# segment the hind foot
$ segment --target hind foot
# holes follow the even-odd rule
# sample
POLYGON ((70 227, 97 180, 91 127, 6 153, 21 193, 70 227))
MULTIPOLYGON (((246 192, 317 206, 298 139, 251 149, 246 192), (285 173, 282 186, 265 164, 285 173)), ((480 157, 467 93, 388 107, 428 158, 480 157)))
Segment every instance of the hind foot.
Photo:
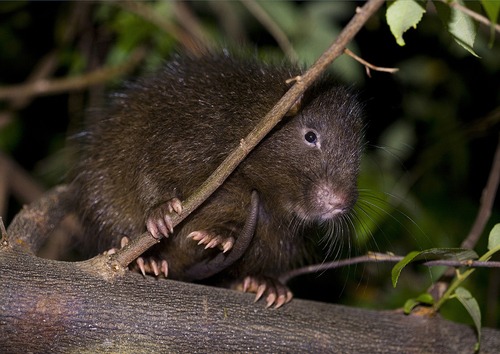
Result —
POLYGON ((293 296, 292 292, 287 287, 277 280, 272 278, 260 276, 246 276, 244 280, 233 285, 232 288, 243 292, 248 292, 256 294, 254 302, 256 302, 264 297, 266 301, 266 309, 274 305, 274 308, 278 308, 292 300, 293 296))

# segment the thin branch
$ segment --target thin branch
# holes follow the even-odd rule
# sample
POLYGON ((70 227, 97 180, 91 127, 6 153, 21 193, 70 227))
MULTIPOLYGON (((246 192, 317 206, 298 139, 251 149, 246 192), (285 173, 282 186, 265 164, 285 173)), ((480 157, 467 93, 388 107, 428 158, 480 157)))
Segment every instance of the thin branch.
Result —
POLYGON ((340 260, 318 264, 307 266, 295 269, 283 274, 279 277, 279 281, 285 284, 291 279, 298 276, 306 274, 314 273, 323 271, 347 266, 362 263, 368 263, 375 262, 380 263, 385 262, 394 263, 402 259, 403 257, 394 256, 386 254, 376 253, 369 253, 369 254, 361 256, 340 260))
POLYGON ((499 34, 500 32, 500 25, 498 24, 493 24, 489 19, 482 15, 475 12, 455 1, 450 2, 446 0, 440 0, 444 3, 464 13, 479 22, 488 26, 493 27, 499 34))
POLYGON ((209 49, 213 47, 212 41, 207 37, 206 32, 203 28, 199 21, 188 6, 186 2, 174 1, 172 5, 173 12, 178 21, 187 31, 195 40, 198 45, 197 50, 204 53, 209 49))
MULTIPOLYGON (((285 284, 291 279, 300 275, 320 272, 361 263, 397 263, 405 257, 388 254, 371 252, 366 255, 340 260, 307 266, 292 270, 280 276, 279 280, 284 284, 285 284)), ((500 262, 492 261, 486 261, 488 262, 469 260, 460 261, 448 260, 433 260, 420 262, 419 264, 430 267, 433 266, 461 267, 476 268, 500 268, 500 262)))
POLYGON ((194 37, 189 33, 164 17, 150 5, 147 3, 132 1, 115 1, 113 4, 127 11, 135 14, 141 17, 145 20, 156 26, 163 31, 171 36, 186 49, 186 51, 195 55, 199 55, 207 51, 210 46, 207 42, 198 38, 194 37))
MULTIPOLYGON (((52 50, 44 56, 38 61, 25 81, 25 84, 37 82, 51 76, 55 71, 59 64, 60 52, 62 47, 72 42, 76 36, 77 32, 81 27, 82 19, 86 18, 89 9, 92 5, 88 3, 75 2, 71 8, 69 14, 66 13, 64 31, 61 37, 61 41, 59 44, 59 48, 52 50)), ((28 96, 24 97, 18 97, 10 102, 10 110, 20 110, 29 104, 33 98, 33 96, 28 96)))
POLYGON ((234 43, 238 43, 244 46, 248 46, 248 40, 245 28, 243 22, 238 16, 235 16, 236 10, 235 6, 236 2, 224 1, 208 1, 208 5, 211 7, 213 12, 217 19, 217 23, 223 28, 224 38, 228 38, 230 42, 234 43))
MULTIPOLYGON (((53 74, 57 68, 58 62, 58 50, 54 49, 43 57, 35 66, 33 70, 25 81, 23 85, 28 85, 37 83, 44 80, 53 74)), ((20 95, 14 99, 10 103, 10 109, 20 110, 29 104, 33 98, 33 95, 29 95, 25 96, 20 95)))
POLYGON ((399 71, 399 68, 395 68, 379 67, 374 65, 370 63, 358 56, 350 50, 347 47, 344 51, 344 53, 350 56, 354 59, 359 62, 366 67, 366 72, 369 77, 371 77, 370 69, 377 71, 392 73, 399 71))
POLYGON ((493 205, 497 192, 500 179, 500 134, 499 136, 498 142, 493 161, 492 166, 486 186, 482 193, 480 209, 479 210, 474 223, 466 239, 461 243, 461 248, 465 248, 470 249, 474 248, 483 232, 487 222, 491 215, 493 205))
MULTIPOLYGON (((183 211, 180 215, 173 213, 172 218, 174 227, 187 217, 213 193, 225 180, 258 143, 262 140, 291 108, 297 100, 306 90, 326 69, 336 58, 342 54, 346 46, 367 21, 383 4, 384 0, 368 0, 362 8, 357 8, 356 13, 337 38, 335 42, 324 52, 316 62, 287 92, 271 110, 245 138, 241 139, 239 147, 230 153, 221 164, 193 195, 183 202, 183 211)), ((140 254, 159 241, 151 236, 148 232, 145 232, 115 254, 109 256, 109 265, 113 268, 126 267, 140 254)))
POLYGON ((463 261, 441 260, 433 260, 435 261, 430 261, 422 263, 423 265, 430 266, 436 266, 457 267, 480 268, 500 268, 500 261, 475 261, 469 260, 463 261))
MULTIPOLYGON (((496 194, 500 178, 500 135, 493 161, 487 184, 483 191, 480 207, 475 221, 468 235, 461 245, 462 248, 472 249, 476 244, 483 231, 486 224, 491 214, 492 207, 496 194)), ((449 287, 449 281, 454 275, 454 269, 450 268, 444 272, 437 282, 436 282, 430 287, 428 291, 437 302, 443 295, 449 287)))
POLYGON ((43 194, 44 190, 41 185, 36 182, 23 168, 5 154, 0 151, 0 166, 5 169, 6 185, 7 189, 23 204, 31 203, 33 201, 37 199, 43 194))
POLYGON ((54 94, 74 90, 79 90, 108 81, 113 78, 122 75, 135 67, 146 55, 144 48, 139 48, 132 54, 127 62, 121 65, 114 67, 105 67, 80 76, 49 80, 43 79, 35 82, 4 87, 0 87, 0 99, 16 99, 20 97, 38 96, 54 94))
POLYGON ((298 61, 298 56, 294 50, 292 45, 285 33, 271 17, 262 7, 257 1, 253 0, 240 0, 241 2, 247 9, 267 30, 271 34, 278 44, 283 51, 290 60, 295 63, 298 61))

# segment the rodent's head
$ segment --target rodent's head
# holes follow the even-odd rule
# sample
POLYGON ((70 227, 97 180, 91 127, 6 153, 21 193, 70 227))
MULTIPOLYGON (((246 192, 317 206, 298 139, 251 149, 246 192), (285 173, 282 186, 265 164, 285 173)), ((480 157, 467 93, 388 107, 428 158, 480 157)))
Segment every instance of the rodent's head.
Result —
POLYGON ((254 179, 273 204, 282 214, 288 214, 305 222, 325 221, 333 219, 351 210, 357 199, 357 180, 361 156, 363 135, 362 110, 355 94, 345 87, 333 86, 325 81, 321 81, 308 90, 301 99, 300 108, 294 116, 285 118, 280 124, 261 144, 254 152, 255 156, 249 161, 247 172, 254 175, 254 179))

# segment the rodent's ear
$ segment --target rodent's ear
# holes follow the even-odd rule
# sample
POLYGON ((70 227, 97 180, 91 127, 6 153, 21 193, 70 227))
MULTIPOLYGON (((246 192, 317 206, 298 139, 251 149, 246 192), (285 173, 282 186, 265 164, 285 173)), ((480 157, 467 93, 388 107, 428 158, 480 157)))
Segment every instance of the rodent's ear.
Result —
POLYGON ((302 107, 303 97, 303 93, 294 103, 293 105, 285 115, 287 117, 295 116, 300 110, 302 107))

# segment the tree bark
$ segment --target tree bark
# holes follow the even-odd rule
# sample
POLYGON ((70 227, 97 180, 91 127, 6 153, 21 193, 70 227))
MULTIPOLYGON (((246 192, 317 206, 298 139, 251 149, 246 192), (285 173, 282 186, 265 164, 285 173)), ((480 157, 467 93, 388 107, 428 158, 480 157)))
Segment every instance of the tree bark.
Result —
MULTIPOLYGON (((438 317, 430 318, 404 315, 398 312, 365 310, 296 299, 278 310, 265 308, 262 302, 254 304, 252 295, 224 289, 141 276, 127 271, 124 276, 105 279, 95 273, 95 259, 84 262, 58 262, 35 257, 24 251, 13 249, 5 241, 0 249, 0 346, 2 353, 34 352, 39 353, 97 352, 101 353, 191 352, 268 352, 395 353, 472 353, 476 338, 474 330, 468 326, 449 322, 438 317)), ((500 346, 500 331, 484 328, 482 334, 482 353, 498 353, 500 346)))

